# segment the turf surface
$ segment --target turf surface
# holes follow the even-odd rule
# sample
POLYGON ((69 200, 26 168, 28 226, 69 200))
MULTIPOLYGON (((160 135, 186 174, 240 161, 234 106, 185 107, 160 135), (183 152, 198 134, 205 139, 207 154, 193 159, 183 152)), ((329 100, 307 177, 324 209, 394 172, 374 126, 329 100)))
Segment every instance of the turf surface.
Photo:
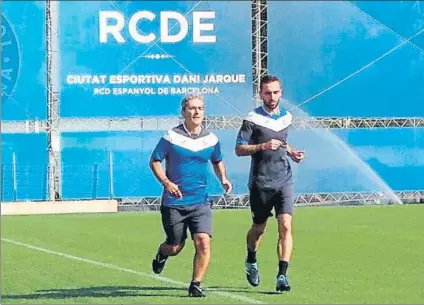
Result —
POLYGON ((3 216, 1 225, 2 233, 1 282, 2 303, 235 303, 423 303, 424 297, 424 205, 405 205, 401 206, 378 206, 299 208, 295 212, 294 225, 295 247, 288 274, 293 291, 281 295, 274 293, 277 267, 276 246, 276 219, 271 219, 258 254, 259 265, 262 282, 258 288, 250 287, 245 278, 244 270, 245 246, 245 234, 250 225, 250 213, 246 210, 214 210, 214 234, 212 248, 212 261, 204 283, 208 297, 200 300, 187 298, 187 288, 191 275, 193 247, 190 242, 180 255, 169 260, 161 277, 154 276, 151 270, 151 261, 163 236, 159 214, 155 212, 122 212, 114 214, 60 215, 38 216, 3 216))

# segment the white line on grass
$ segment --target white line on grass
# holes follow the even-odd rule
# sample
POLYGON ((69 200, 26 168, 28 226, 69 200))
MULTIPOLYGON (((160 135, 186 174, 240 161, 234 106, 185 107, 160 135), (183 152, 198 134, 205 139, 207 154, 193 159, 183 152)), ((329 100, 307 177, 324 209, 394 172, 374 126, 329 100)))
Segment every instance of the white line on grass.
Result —
MULTIPOLYGON (((91 260, 86 258, 76 256, 47 249, 24 243, 13 240, 6 238, 1 238, 2 241, 42 252, 58 256, 64 257, 69 259, 87 263, 93 265, 101 266, 102 267, 124 272, 130 273, 148 278, 151 278, 160 281, 169 283, 180 286, 186 286, 187 284, 183 282, 157 275, 134 270, 132 269, 124 268, 114 265, 91 260)), ((262 302, 258 300, 245 296, 233 293, 223 292, 224 291, 211 290, 211 293, 224 297, 234 299, 236 300, 254 304, 262 304, 262 302)))

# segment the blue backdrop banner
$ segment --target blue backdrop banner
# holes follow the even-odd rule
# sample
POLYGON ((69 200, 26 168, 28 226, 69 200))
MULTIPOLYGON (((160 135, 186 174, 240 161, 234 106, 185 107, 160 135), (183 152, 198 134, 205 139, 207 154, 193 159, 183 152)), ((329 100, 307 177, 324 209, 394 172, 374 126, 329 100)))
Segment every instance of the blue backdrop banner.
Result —
POLYGON ((1 201, 39 200, 46 200, 48 196, 47 175, 48 156, 46 148, 47 144, 47 136, 44 132, 43 134, 3 134, 1 144, 1 160, 2 164, 1 179, 1 201))
POLYGON ((205 94, 209 115, 222 115, 243 114, 252 107, 251 70, 251 21, 250 2, 182 1, 134 1, 130 2, 110 1, 90 1, 78 2, 64 1, 60 4, 61 116, 68 117, 113 116, 139 116, 178 115, 181 96, 198 93, 205 94))
POLYGON ((1 6, 1 88, 2 98, 1 107, 1 120, 42 120, 46 118, 47 109, 46 96, 46 65, 45 14, 45 3, 41 1, 2 1, 1 6))
POLYGON ((370 117, 424 117, 424 2, 413 1, 269 1, 269 41, 269 71, 282 77, 285 89, 285 97, 312 116, 338 117, 343 116, 370 117))

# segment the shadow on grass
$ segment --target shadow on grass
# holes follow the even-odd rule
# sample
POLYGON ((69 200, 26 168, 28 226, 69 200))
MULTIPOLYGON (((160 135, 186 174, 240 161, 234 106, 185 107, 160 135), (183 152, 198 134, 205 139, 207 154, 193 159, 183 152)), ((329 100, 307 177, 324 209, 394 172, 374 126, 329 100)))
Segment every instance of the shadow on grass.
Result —
POLYGON ((187 289, 182 287, 159 287, 127 286, 99 286, 95 287, 74 288, 62 289, 58 289, 38 290, 34 293, 30 294, 1 295, 3 299, 13 300, 26 299, 64 299, 85 297, 98 298, 134 297, 187 297, 187 289))
POLYGON ((282 293, 274 291, 270 291, 257 290, 257 288, 249 287, 243 286, 245 287, 239 287, 219 286, 209 286, 211 287, 207 287, 206 291, 218 291, 231 292, 245 294, 253 294, 274 295, 281 295, 282 293))

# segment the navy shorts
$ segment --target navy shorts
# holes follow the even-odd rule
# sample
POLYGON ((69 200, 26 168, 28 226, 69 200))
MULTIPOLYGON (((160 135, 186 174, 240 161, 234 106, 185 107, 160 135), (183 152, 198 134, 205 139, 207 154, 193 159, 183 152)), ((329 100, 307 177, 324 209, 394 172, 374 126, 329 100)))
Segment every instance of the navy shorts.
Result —
POLYGON ((166 244, 171 245, 181 245, 187 237, 187 229, 189 229, 192 237, 197 233, 205 233, 212 237, 212 218, 211 203, 207 202, 190 206, 174 206, 162 205, 160 210, 161 212, 163 228, 166 235, 166 244))
POLYGON ((281 214, 293 214, 294 199, 293 192, 293 185, 290 183, 288 183, 279 189, 260 189, 256 186, 252 186, 250 189, 250 207, 252 214, 253 222, 256 224, 262 224, 266 222, 269 217, 273 216, 272 211, 274 209, 276 217, 281 214))

